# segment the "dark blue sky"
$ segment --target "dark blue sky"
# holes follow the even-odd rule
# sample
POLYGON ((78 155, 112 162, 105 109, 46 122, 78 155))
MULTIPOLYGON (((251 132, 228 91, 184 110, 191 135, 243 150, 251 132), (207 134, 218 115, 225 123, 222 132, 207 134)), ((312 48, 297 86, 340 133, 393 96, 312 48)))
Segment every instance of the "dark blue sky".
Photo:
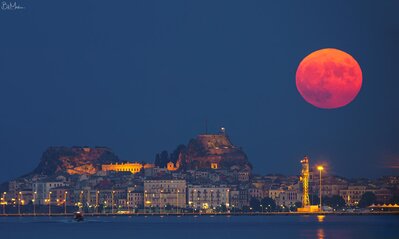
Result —
POLYGON ((172 150, 179 144, 204 131, 204 120, 208 120, 210 129, 215 132, 224 125, 235 144, 243 147, 258 174, 276 172, 287 174, 298 174, 300 169, 299 160, 307 153, 313 162, 327 161, 329 172, 350 177, 368 176, 373 177, 389 174, 398 174, 398 170, 387 168, 394 161, 399 162, 399 84, 397 71, 399 66, 399 1, 393 1, 239 1, 98 1, 18 1, 26 9, 18 11, 0 11, 0 115, 0 182, 31 171, 38 163, 42 153, 50 145, 105 145, 110 147, 125 161, 153 161, 155 153, 164 149, 172 150), (319 109, 305 102, 296 89, 295 80, 296 68, 303 57, 315 50, 326 47, 338 48, 351 54, 359 63, 363 71, 363 86, 356 100, 344 108, 332 110, 319 109))

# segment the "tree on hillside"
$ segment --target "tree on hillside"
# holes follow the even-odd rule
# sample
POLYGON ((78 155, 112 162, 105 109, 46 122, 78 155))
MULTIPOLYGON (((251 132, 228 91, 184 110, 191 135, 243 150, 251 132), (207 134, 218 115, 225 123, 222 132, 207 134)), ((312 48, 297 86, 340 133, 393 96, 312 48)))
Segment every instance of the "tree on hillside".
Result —
MULTIPOLYGON (((159 167, 166 167, 167 165, 167 163, 171 162, 176 163, 178 159, 180 154, 182 153, 183 155, 184 156, 186 152, 187 148, 185 145, 181 144, 182 145, 178 145, 176 149, 171 153, 169 155, 168 151, 164 150, 160 153, 158 153, 155 155, 155 159, 154 164, 159 167)), ((184 159, 183 162, 181 163, 184 163, 184 159)))
POLYGON ((358 205, 360 208, 364 208, 369 206, 375 203, 376 203, 376 197, 374 193, 370 192, 365 192, 362 196, 360 200, 358 205))
POLYGON ((181 144, 179 145, 178 145, 176 149, 170 154, 170 161, 173 161, 171 162, 176 163, 179 157, 180 153, 184 153, 186 152, 186 148, 187 148, 185 145, 181 144))
POLYGON ((154 162, 156 166, 161 167, 166 167, 167 164, 170 160, 169 156, 168 151, 165 150, 160 153, 161 154, 156 154, 155 158, 155 162, 154 162))

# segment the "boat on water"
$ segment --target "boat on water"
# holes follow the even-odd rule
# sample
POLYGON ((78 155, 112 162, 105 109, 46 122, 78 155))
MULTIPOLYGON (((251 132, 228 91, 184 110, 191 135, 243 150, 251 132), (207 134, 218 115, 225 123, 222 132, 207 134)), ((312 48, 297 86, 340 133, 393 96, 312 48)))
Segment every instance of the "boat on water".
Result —
POLYGON ((83 213, 81 212, 75 212, 74 215, 74 220, 78 222, 80 222, 84 220, 83 213))

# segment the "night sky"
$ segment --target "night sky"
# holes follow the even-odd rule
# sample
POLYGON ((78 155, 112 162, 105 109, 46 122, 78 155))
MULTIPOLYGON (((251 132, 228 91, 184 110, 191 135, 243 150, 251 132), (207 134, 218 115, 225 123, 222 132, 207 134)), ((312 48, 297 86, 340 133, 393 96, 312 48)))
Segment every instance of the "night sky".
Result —
POLYGON ((205 119, 211 132, 218 132, 219 127, 225 127, 233 143, 244 148, 257 173, 299 174, 301 158, 308 153, 312 163, 325 162, 329 173, 350 177, 377 177, 390 174, 399 175, 399 152, 399 81, 397 72, 399 67, 399 1, 264 1, 98 1, 25 1, 16 2, 26 8, 18 11, 0 11, 0 182, 14 178, 30 171, 38 164, 42 153, 48 146, 98 145, 111 147, 122 160, 152 162, 156 153, 165 149, 171 152, 178 145, 205 131, 205 119), (359 63, 363 72, 363 86, 357 98, 344 108, 329 110, 316 108, 305 101, 296 89, 295 75, 298 64, 309 53, 325 47, 340 49, 352 55, 359 63))

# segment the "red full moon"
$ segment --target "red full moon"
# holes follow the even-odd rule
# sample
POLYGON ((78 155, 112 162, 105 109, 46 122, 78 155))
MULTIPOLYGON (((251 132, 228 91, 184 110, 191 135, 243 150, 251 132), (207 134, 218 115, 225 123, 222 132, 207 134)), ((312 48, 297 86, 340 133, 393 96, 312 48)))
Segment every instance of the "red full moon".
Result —
POLYGON ((296 85, 299 92, 307 102, 319 108, 330 109, 342 107, 350 103, 356 97, 360 90, 362 85, 362 72, 360 67, 356 60, 349 54, 340 50, 331 48, 327 48, 312 52, 301 61, 297 69, 296 76, 296 85))

